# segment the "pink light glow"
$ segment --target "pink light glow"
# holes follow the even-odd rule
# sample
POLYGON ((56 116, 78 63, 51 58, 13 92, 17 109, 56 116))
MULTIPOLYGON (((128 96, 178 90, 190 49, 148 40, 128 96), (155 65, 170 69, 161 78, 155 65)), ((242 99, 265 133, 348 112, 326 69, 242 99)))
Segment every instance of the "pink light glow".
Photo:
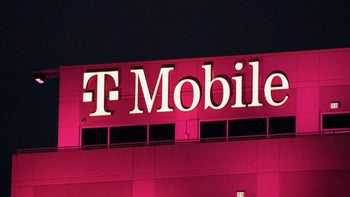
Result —
MULTIPOLYGON (((265 196, 271 197, 350 196, 350 136, 347 131, 341 135, 319 135, 328 130, 328 126, 323 127, 323 114, 350 113, 350 68, 350 48, 304 52, 267 54, 154 61, 146 62, 60 67, 60 90, 58 151, 27 154, 14 154, 12 165, 12 197, 32 196, 39 197, 83 196, 164 197, 190 196, 195 197, 215 196, 226 197, 265 196), (82 150, 77 148, 83 144, 83 129, 100 127, 111 133, 113 127, 136 125, 169 124, 175 125, 175 142, 171 145, 147 146, 82 150), (295 127, 293 137, 281 138, 269 138, 250 140, 228 140, 230 132, 226 133, 226 141, 206 143, 199 137, 205 132, 201 128, 203 122, 210 121, 224 122, 224 128, 230 129, 230 123, 250 119, 264 120, 269 129, 278 122, 277 129, 291 127, 295 127), (83 83, 83 77, 87 70, 97 71, 101 78, 87 76, 83 83), (169 86, 163 86, 164 80, 158 74, 163 65, 172 64, 162 74, 169 86), (113 76, 105 76, 99 72, 105 68, 115 68, 113 76), (135 74, 129 74, 134 65, 141 65, 143 70, 133 69, 139 78, 135 83, 135 74), (103 116, 89 116, 97 107, 103 116), (258 61, 253 66, 249 66, 248 62, 257 57, 258 61), (291 116, 293 124, 282 120, 291 116), (210 66, 202 67, 205 62, 211 62, 210 66), (139 90, 135 91, 135 84, 139 84, 139 90), (97 99, 104 101, 97 106, 97 99), (304 137, 309 132, 316 134, 304 137), (135 103, 135 97, 141 95, 135 103), (76 147, 68 150, 69 146, 76 147), (188 140, 184 144, 181 140, 188 140)), ((209 131, 220 132, 220 128, 211 127, 209 131)), ((37 78, 38 83, 44 83, 41 79, 37 78)))
POLYGON ((176 139, 197 139, 200 133, 199 121, 225 120, 266 117, 296 116, 296 133, 319 132, 319 114, 340 109, 330 109, 330 103, 334 101, 341 102, 341 111, 350 111, 350 106, 348 102, 349 94, 347 61, 350 62, 349 49, 338 49, 336 50, 326 50, 301 52, 261 54, 240 56, 232 56, 168 60, 74 66, 60 67, 60 95, 59 146, 63 145, 80 146, 81 128, 92 127, 103 127, 154 124, 165 124, 172 123, 176 124, 176 139), (105 88, 105 94, 106 101, 101 104, 100 111, 110 111, 110 115, 94 117, 89 115, 97 109, 97 85, 96 81, 84 85, 82 77, 87 70, 99 71, 105 69, 117 69, 119 73, 119 78, 105 77, 105 88), (164 95, 162 87, 166 77, 169 83, 165 90, 170 94, 164 95), (139 97, 136 104, 135 92, 136 82, 139 86, 138 93, 139 97), (159 79, 162 66, 170 64, 174 67, 163 67, 163 78, 159 79), (147 83, 147 89, 144 83, 147 100, 144 95, 141 82, 147 83), (212 66, 207 68, 207 73, 203 66, 210 61, 212 66), (136 75, 131 71, 138 72, 140 80, 135 82, 136 75), (264 88, 265 83, 270 76, 269 88, 264 88), (142 66, 142 70, 134 69, 135 65, 142 66), (229 93, 226 83, 230 83, 229 93), (118 94, 110 94, 118 89, 118 94), (88 93, 90 97, 86 98, 84 93, 88 93), (143 112, 133 114, 132 111, 143 112), (254 84, 259 86, 254 88, 254 84), (206 93, 205 89, 211 93, 206 93), (280 104, 280 106, 270 104, 280 104))

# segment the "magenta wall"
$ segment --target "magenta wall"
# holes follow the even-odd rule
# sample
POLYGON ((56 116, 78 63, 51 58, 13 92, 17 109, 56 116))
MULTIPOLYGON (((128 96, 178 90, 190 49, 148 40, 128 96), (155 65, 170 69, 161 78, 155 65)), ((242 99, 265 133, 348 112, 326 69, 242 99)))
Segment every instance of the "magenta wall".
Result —
MULTIPOLYGON (((340 49, 324 50, 248 55, 170 60, 104 64, 60 67, 60 85, 58 147, 81 146, 81 128, 92 127, 101 127, 149 124, 176 123, 176 140, 197 139, 199 135, 199 121, 281 116, 296 116, 296 134, 302 134, 316 132, 320 132, 320 118, 323 113, 346 112, 350 111, 349 99, 350 95, 350 71, 349 67, 350 57, 350 48, 340 49), (129 114, 134 105, 134 98, 135 76, 129 72, 133 66, 143 66, 151 90, 152 92, 161 66, 165 64, 174 64, 175 70, 170 72, 170 95, 172 95, 174 87, 181 78, 188 76, 195 76, 203 86, 204 82, 204 71, 201 67, 204 63, 209 61, 213 63, 213 77, 224 74, 230 77, 243 72, 245 88, 244 96, 245 102, 251 101, 252 69, 247 63, 253 59, 259 59, 260 64, 259 81, 259 100, 263 103, 264 107, 250 107, 233 109, 228 106, 221 110, 203 109, 203 94, 199 106, 191 112, 182 112, 176 109, 172 112, 156 113, 155 109, 159 108, 161 99, 158 94, 152 112, 139 115, 133 115, 129 114), (121 99, 117 101, 106 101, 106 107, 110 110, 114 111, 112 116, 98 117, 90 117, 89 113, 93 112, 96 107, 96 102, 82 103, 83 87, 83 73, 90 69, 104 69, 106 68, 118 68, 120 80, 119 84, 121 99), (288 94, 289 98, 285 104, 279 107, 274 107, 267 104, 263 92, 263 85, 268 75, 276 71, 282 71, 289 78, 290 90, 279 91, 275 96, 288 94), (328 107, 332 101, 341 101, 341 108, 332 110, 328 107), (237 61, 245 62, 244 69, 240 71, 235 71, 234 66, 237 61), (82 122, 83 117, 86 121, 82 122)), ((96 82, 89 84, 88 89, 93 90, 96 86, 96 82)), ((229 105, 233 104, 235 95, 233 91, 229 105)), ((184 95, 183 99, 192 97, 191 92, 184 95)), ((220 98, 222 91, 219 86, 216 90, 220 98)), ((169 105, 174 106, 173 100, 169 98, 169 105)), ((107 79, 107 83, 114 84, 111 79, 107 79)), ((145 109, 145 104, 141 101, 140 105, 145 109)))
POLYGON ((350 135, 337 135, 335 136, 310 136, 280 139, 255 140, 194 144, 184 144, 142 147, 89 150, 81 151, 77 150, 29 154, 18 154, 13 156, 12 197, 72 196, 129 196, 138 197, 153 196, 157 197, 170 196, 212 196, 233 197, 236 190, 246 190, 249 196, 269 197, 282 196, 299 196, 303 197, 316 196, 350 196, 350 153, 350 135))
MULTIPOLYGON (((337 135, 327 136, 335 131, 322 129, 320 120, 323 114, 350 112, 350 48, 340 49, 234 56, 106 64, 60 67, 59 129, 58 136, 58 152, 22 154, 13 154, 12 183, 12 197, 77 196, 128 196, 132 197, 197 196, 234 196, 236 190, 247 190, 247 196, 266 197, 350 196, 350 140, 349 129, 337 130, 337 135), (154 111, 140 115, 128 115, 134 104, 134 77, 129 70, 134 66, 140 65, 144 67, 150 86, 154 86, 160 67, 164 64, 175 64, 176 70, 171 74, 170 89, 184 76, 195 76, 203 84, 204 72, 201 67, 204 62, 210 61, 214 63, 213 76, 224 74, 231 77, 238 73, 233 70, 234 63, 242 60, 246 62, 258 58, 260 62, 259 84, 263 83, 271 72, 282 71, 288 78, 291 89, 280 91, 281 95, 289 94, 288 102, 278 108, 267 105, 264 96, 260 97, 263 107, 233 109, 228 106, 221 110, 203 109, 203 94, 198 108, 190 112, 175 111, 170 113, 158 113, 154 111), (242 118, 271 117, 277 116, 296 116, 296 136, 292 138, 199 143, 193 143, 199 138, 199 121, 238 119, 242 118), (80 150, 81 142, 81 129, 89 127, 102 127, 162 123, 176 123, 175 145, 152 146, 87 150, 80 150), (112 116, 104 117, 89 117, 96 106, 94 102, 82 103, 84 72, 89 69, 101 69, 105 68, 117 68, 121 72, 120 83, 122 99, 115 102, 106 102, 107 109, 115 110, 112 116), (338 109, 330 109, 330 104, 333 100, 342 103, 338 109), (179 143, 180 140, 191 140, 192 144, 179 143)), ((245 76, 245 103, 251 98, 252 80, 251 68, 246 65, 245 76)), ((154 109, 159 108, 161 102, 157 96, 154 109)), ((88 88, 93 90, 97 84, 91 83, 88 88)), ((260 85, 258 94, 262 95, 263 89, 260 85)), ((218 87, 216 93, 223 93, 218 87)), ((175 104, 170 100, 169 105, 175 104)))

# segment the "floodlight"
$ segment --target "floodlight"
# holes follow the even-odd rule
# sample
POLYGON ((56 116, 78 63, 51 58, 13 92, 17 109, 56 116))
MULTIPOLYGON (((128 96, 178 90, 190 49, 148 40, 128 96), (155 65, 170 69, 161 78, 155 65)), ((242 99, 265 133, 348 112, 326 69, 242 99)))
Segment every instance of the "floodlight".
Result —
POLYGON ((46 69, 48 70, 33 71, 32 73, 34 80, 40 84, 44 84, 46 79, 51 78, 59 78, 59 69, 46 69))
POLYGON ((33 77, 37 83, 38 82, 40 84, 46 83, 45 82, 45 75, 42 73, 33 73, 33 77))

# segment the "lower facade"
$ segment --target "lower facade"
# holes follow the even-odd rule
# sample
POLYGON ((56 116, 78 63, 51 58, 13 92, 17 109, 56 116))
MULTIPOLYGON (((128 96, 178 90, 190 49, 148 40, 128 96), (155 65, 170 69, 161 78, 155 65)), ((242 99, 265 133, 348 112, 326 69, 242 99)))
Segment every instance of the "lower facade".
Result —
POLYGON ((295 197, 350 196, 350 134, 345 134, 326 136, 298 136, 290 138, 250 140, 200 143, 185 143, 169 145, 98 149, 91 150, 67 149, 50 152, 14 154, 13 159, 12 182, 12 197, 31 197, 58 196, 75 197, 102 196, 149 197, 207 196, 234 197, 238 196, 253 197, 295 197))

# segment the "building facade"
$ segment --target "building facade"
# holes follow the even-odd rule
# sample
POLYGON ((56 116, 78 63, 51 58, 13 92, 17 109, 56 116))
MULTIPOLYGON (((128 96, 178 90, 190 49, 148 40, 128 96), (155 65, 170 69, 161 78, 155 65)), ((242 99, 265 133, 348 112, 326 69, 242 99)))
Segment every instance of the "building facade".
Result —
POLYGON ((232 56, 86 65, 64 66, 49 72, 44 71, 35 73, 39 82, 52 75, 60 77, 58 147, 43 149, 22 150, 13 155, 12 180, 12 197, 23 196, 133 196, 270 196, 350 196, 350 108, 350 48, 336 49, 232 56))

